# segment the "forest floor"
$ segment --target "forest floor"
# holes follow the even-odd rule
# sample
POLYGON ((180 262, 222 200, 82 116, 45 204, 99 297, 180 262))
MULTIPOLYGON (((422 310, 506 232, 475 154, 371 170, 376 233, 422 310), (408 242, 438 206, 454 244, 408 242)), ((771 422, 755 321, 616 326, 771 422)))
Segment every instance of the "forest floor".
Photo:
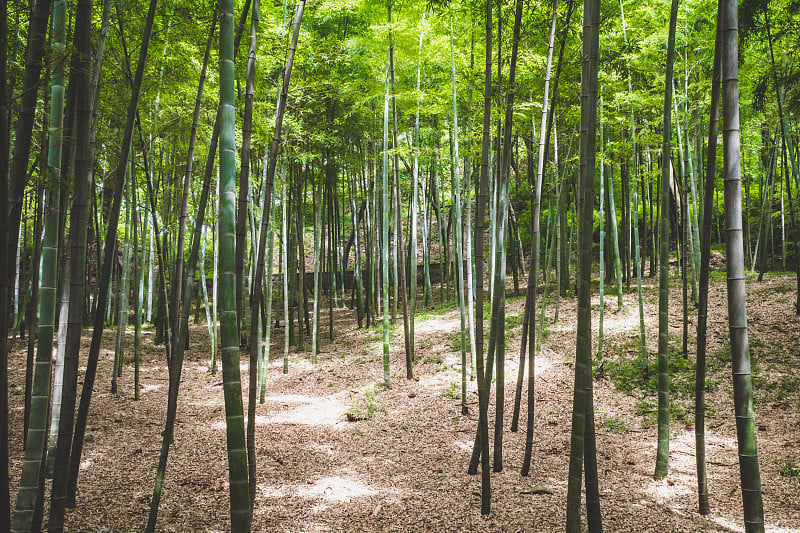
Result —
MULTIPOLYGON (((352 310, 335 309, 334 341, 328 341, 327 311, 321 313, 321 351, 317 365, 310 364, 308 352, 290 353, 288 374, 282 374, 283 330, 274 332, 266 400, 256 408, 258 483, 252 531, 564 531, 575 348, 575 298, 561 299, 559 322, 549 324, 549 334, 536 361, 535 441, 530 477, 519 476, 525 437, 525 399, 518 434, 510 431, 524 298, 508 291, 503 473, 492 474, 492 511, 488 517, 480 516, 480 478, 466 473, 477 422, 475 381, 469 383, 469 415, 460 414, 459 312, 455 308, 421 310, 416 319, 417 361, 414 380, 405 379, 401 320, 393 329, 391 357, 392 387, 384 390, 380 326, 357 330, 352 310)), ((604 375, 594 379, 599 479, 604 528, 608 531, 743 531, 743 525, 727 334, 724 272, 712 273, 708 388, 707 451, 711 515, 697 514, 693 414, 695 318, 690 318, 689 363, 675 362, 669 476, 663 481, 652 480, 656 452, 655 395, 645 379, 633 389, 625 384, 636 380, 639 317, 635 284, 624 295, 624 309, 616 312, 616 295, 606 296, 604 375)), ((115 335, 109 329, 104 340, 79 482, 78 506, 67 514, 67 531, 106 532, 141 531, 146 523, 161 439, 168 383, 163 346, 153 346, 153 331, 144 332, 141 401, 133 401, 133 368, 126 365, 117 394, 108 393, 115 335)), ((763 283, 747 278, 750 341, 755 370, 756 419, 767 530, 800 532, 800 321, 794 312, 795 277, 768 274, 763 283)), ((159 514, 160 531, 224 531, 229 528, 225 423, 221 372, 211 375, 208 332, 203 324, 193 326, 182 377, 178 418, 159 514)), ((20 472, 25 349, 19 341, 10 361, 11 471, 14 495, 20 472)), ((648 346, 651 364, 656 365, 657 278, 648 278, 644 289, 648 346)), ((671 345, 676 353, 681 347, 681 290, 673 288, 670 299, 671 345)), ((597 342, 598 299, 595 295, 593 343, 597 342)), ((241 367, 243 384, 248 380, 245 355, 241 367)), ((82 340, 88 352, 90 330, 82 340)), ((131 332, 126 354, 132 354, 131 332)))

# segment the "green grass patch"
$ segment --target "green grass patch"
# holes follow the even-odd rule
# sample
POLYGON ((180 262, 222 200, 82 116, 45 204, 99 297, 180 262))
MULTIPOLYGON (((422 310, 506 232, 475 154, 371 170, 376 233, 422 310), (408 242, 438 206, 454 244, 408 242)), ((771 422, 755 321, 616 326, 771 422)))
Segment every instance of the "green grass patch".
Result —
POLYGON ((456 382, 452 382, 442 391, 442 395, 447 398, 454 399, 461 399, 461 387, 460 383, 456 382))
POLYGON ((444 356, 438 353, 432 353, 434 354, 427 355, 422 359, 421 363, 442 364, 444 361, 444 356))
MULTIPOLYGON (((447 337, 450 342, 449 346, 452 352, 461 353, 462 349, 462 342, 461 331, 459 330, 447 334, 447 337)), ((468 331, 464 331, 464 349, 467 353, 470 351, 470 340, 468 331)))
POLYGON ((364 392, 363 397, 358 396, 351 396, 350 401, 350 405, 345 413, 347 421, 352 422, 371 419, 375 412, 384 410, 377 402, 376 397, 377 393, 375 389, 369 389, 364 392))
POLYGON ((789 285, 783 284, 784 285, 779 285, 775 286, 772 290, 772 292, 781 294, 783 293, 787 293, 791 292, 795 290, 795 288, 789 285))
MULTIPOLYGON (((654 356, 648 363, 639 356, 629 357, 620 356, 617 360, 604 360, 604 372, 618 390, 626 392, 640 391, 646 393, 657 393, 658 377, 658 365, 657 360, 654 356)), ((669 357, 670 390, 675 393, 690 395, 694 393, 694 385, 696 365, 692 360, 684 358, 681 354, 673 352, 669 357)))
POLYGON ((432 305, 422 310, 418 310, 415 316, 416 319, 422 321, 440 317, 458 307, 458 301, 455 299, 449 299, 440 304, 438 297, 438 289, 434 289, 434 296, 432 299, 432 305))
POLYGON ((791 458, 784 459, 780 459, 775 461, 778 466, 779 470, 779 474, 784 477, 800 477, 800 468, 797 464, 795 460, 791 458))
POLYGON ((613 433, 626 433, 630 432, 630 429, 624 421, 613 417, 609 417, 601 420, 597 425, 598 429, 603 429, 609 431, 613 433))
POLYGON ((641 399, 635 405, 635 410, 636 414, 642 417, 642 428, 648 428, 654 426, 657 422, 657 409, 655 404, 647 400, 641 399))
POLYGON ((524 321, 524 312, 513 314, 506 314, 505 321, 505 325, 506 333, 510 331, 521 326, 524 321))
POLYGON ((754 391, 761 397, 762 393, 765 397, 772 398, 776 401, 783 401, 793 396, 800 388, 800 378, 787 376, 782 376, 777 379, 770 379, 770 377, 756 371, 752 377, 754 391))

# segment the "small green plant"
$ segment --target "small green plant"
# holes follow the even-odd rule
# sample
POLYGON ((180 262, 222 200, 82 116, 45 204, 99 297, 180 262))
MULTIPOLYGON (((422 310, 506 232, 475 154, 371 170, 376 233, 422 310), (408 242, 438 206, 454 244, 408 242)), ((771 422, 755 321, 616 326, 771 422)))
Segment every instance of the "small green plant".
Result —
MULTIPOLYGON (((462 343, 461 334, 460 330, 455 332, 448 333, 447 337, 450 342, 449 346, 452 351, 460 353, 462 348, 462 343)), ((469 341, 470 343, 469 336, 465 333, 465 344, 464 349, 468 351, 470 350, 469 341)))
POLYGON ((635 410, 636 414, 642 417, 642 427, 645 428, 651 427, 655 425, 657 421, 657 410, 655 405, 648 400, 642 399, 635 404, 635 410))
POLYGON ((442 395, 447 398, 454 399, 459 399, 461 396, 461 388, 459 382, 451 382, 447 388, 442 391, 442 395))
POLYGON ((345 413, 346 415, 347 421, 352 422, 363 420, 368 420, 373 416, 375 412, 382 410, 381 406, 377 404, 376 397, 376 393, 375 389, 367 389, 364 394, 364 401, 360 402, 357 397, 350 397, 350 405, 345 413))
POLYGON ((781 379, 778 385, 778 391, 777 389, 776 399, 780 401, 786 399, 795 393, 800 385, 800 380, 796 378, 789 378, 785 377, 781 379))
POLYGON ((773 292, 778 293, 786 293, 791 292, 795 289, 793 287, 783 284, 785 285, 778 285, 773 288, 773 292))
POLYGON ((505 321, 505 328, 507 332, 509 332, 514 329, 522 325, 524 320, 524 313, 518 313, 514 314, 506 314, 505 321))
POLYGON ((608 417, 610 418, 605 418, 599 422, 597 426, 598 428, 607 430, 613 433, 627 433, 631 430, 624 421, 613 417, 608 417))
POLYGON ((438 372, 445 372, 449 370, 450 369, 448 365, 442 361, 436 363, 435 367, 435 371, 438 372))
POLYGON ((723 363, 727 363, 731 362, 732 358, 731 354, 730 341, 728 336, 725 336, 722 340, 723 345, 715 350, 714 356, 719 362, 723 363))
POLYGON ((797 464, 795 460, 791 458, 784 459, 780 459, 775 461, 779 468, 779 472, 781 476, 786 477, 800 477, 800 468, 797 464))
POLYGON ((442 354, 438 353, 434 353, 425 356, 421 361, 423 364, 426 363, 439 364, 443 362, 444 358, 442 354))

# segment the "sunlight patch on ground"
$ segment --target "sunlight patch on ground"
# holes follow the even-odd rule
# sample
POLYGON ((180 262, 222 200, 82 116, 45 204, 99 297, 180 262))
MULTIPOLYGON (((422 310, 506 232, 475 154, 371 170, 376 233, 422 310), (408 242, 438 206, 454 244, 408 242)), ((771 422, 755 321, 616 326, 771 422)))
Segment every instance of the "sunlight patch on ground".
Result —
POLYGON ((618 313, 616 305, 616 297, 610 305, 607 297, 605 304, 606 306, 604 328, 606 334, 622 333, 633 334, 638 334, 640 325, 640 319, 639 315, 638 304, 634 307, 626 307, 618 313))
POLYGON ((448 332, 454 331, 453 318, 442 316, 440 317, 432 317, 420 322, 415 325, 415 333, 421 335, 433 333, 448 332))
MULTIPOLYGON (((425 375, 419 378, 418 386, 433 393, 442 393, 451 386, 457 386, 459 392, 461 389, 461 379, 460 368, 456 368, 430 375, 425 375)), ((476 388, 476 381, 468 381, 467 385, 468 391, 476 388)))
MULTIPOLYGON (((722 516, 715 516, 709 518, 717 524, 731 531, 739 533, 740 532, 744 532, 744 528, 743 528, 741 523, 734 521, 722 516)), ((771 531, 780 531, 778 530, 768 529, 771 531)))
POLYGON ((473 442, 462 441, 458 440, 453 443, 454 446, 460 450, 471 453, 473 448, 473 442))
POLYGON ((314 497, 321 498, 328 501, 335 502, 345 502, 349 501, 353 498, 358 498, 371 497, 379 494, 379 492, 360 482, 350 479, 335 476, 331 477, 322 478, 309 487, 298 491, 301 496, 314 497))
POLYGON ((221 387, 215 390, 219 390, 219 394, 211 394, 203 398, 193 399, 191 405, 195 406, 204 407, 217 407, 224 406, 224 399, 221 387))
POLYGON ((140 386, 140 393, 144 394, 145 393, 154 392, 152 391, 157 391, 163 388, 163 385, 158 384, 152 385, 154 384, 145 384, 140 386))
MULTIPOLYGON (((742 528, 743 521, 735 521, 723 516, 710 516, 708 519, 723 527, 737 533, 746 531, 743 526, 742 528)), ((772 533, 796 533, 798 529, 792 528, 770 526, 768 522, 765 519, 765 531, 772 533)))
POLYGON ((319 397, 300 395, 273 395, 266 398, 272 405, 271 411, 277 411, 271 416, 258 417, 255 421, 259 424, 278 423, 301 424, 316 426, 333 426, 342 421, 347 407, 336 397, 319 397))
POLYGON ((650 481, 648 486, 644 488, 645 493, 655 498, 659 501, 667 501, 678 497, 695 495, 696 489, 696 470, 695 437, 693 429, 680 431, 671 436, 669 459, 668 474, 665 480, 655 481, 650 481))

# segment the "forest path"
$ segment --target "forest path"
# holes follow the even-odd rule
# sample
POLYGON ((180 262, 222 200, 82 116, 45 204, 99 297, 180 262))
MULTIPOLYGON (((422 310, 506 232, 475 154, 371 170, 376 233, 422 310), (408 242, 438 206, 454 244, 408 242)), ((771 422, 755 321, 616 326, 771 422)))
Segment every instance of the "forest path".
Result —
MULTIPOLYGON (((381 326, 357 329, 352 310, 335 309, 335 341, 328 341, 327 309, 322 310, 320 361, 311 366, 308 353, 290 353, 289 372, 282 375, 283 330, 274 331, 266 403, 257 407, 258 490, 252 531, 407 531, 434 530, 560 531, 564 529, 574 355, 575 299, 561 299, 559 323, 549 325, 550 333, 537 360, 534 458, 530 477, 520 477, 526 413, 524 396, 519 434, 510 430, 524 299, 508 290, 504 472, 492 475, 493 514, 482 518, 479 507, 480 478, 466 474, 478 414, 474 380, 469 383, 469 416, 460 413, 459 311, 423 310, 418 315, 416 380, 405 380, 401 321, 392 329, 392 388, 383 389, 381 326)), ((659 482, 652 481, 656 436, 653 393, 619 391, 612 382, 613 361, 635 358, 638 348, 638 308, 635 289, 625 294, 625 309, 616 313, 616 296, 606 295, 606 377, 594 380, 601 504, 606 531, 740 531, 742 524, 729 363, 725 363, 725 276, 715 275, 711 293, 707 451, 712 514, 703 518, 696 513, 693 400, 680 392, 690 385, 688 373, 676 375, 669 478, 659 482)), ((68 531, 140 531, 146 522, 166 403, 167 376, 163 348, 152 344, 152 330, 145 333, 142 369, 142 401, 132 401, 133 368, 126 366, 116 395, 108 393, 113 352, 113 331, 106 332, 83 458, 77 509, 68 512, 68 531)), ((800 322, 793 312, 794 278, 768 275, 765 283, 748 282, 751 345, 758 364, 756 413, 767 525, 770 531, 800 531, 800 477, 787 476, 789 460, 800 464, 800 378, 795 367, 800 344, 800 322)), ((221 374, 210 375, 206 325, 193 326, 183 372, 177 425, 160 510, 159 531, 226 531, 228 522, 227 466, 221 374)), ((12 353, 10 381, 12 480, 19 479, 24 351, 12 353)), ((645 308, 651 361, 655 361, 656 285, 647 279, 645 308)), ((676 287, 671 293, 673 345, 680 346, 680 293, 676 287)), ((694 323, 690 325, 690 361, 694 353, 694 323)), ((243 356, 241 369, 246 396, 247 364, 243 356)), ((132 355, 132 333, 126 353, 132 355)))

